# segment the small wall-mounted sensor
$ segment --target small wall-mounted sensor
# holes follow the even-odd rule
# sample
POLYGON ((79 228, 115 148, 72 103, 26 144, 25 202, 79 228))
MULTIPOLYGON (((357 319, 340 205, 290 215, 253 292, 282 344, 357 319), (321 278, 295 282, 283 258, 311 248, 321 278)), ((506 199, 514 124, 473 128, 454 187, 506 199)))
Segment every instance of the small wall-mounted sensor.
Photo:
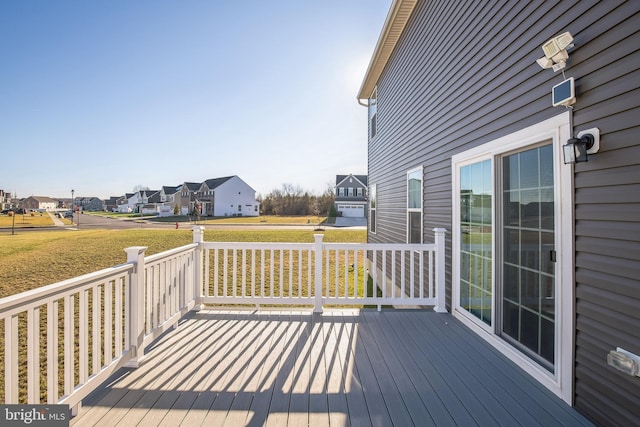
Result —
POLYGON ((632 376, 640 376, 640 357, 619 347, 615 351, 611 350, 607 356, 607 363, 616 369, 632 376))
POLYGON ((568 106, 573 105, 576 101, 575 94, 575 90, 574 79, 575 78, 571 77, 556 85, 552 89, 552 106, 568 106))

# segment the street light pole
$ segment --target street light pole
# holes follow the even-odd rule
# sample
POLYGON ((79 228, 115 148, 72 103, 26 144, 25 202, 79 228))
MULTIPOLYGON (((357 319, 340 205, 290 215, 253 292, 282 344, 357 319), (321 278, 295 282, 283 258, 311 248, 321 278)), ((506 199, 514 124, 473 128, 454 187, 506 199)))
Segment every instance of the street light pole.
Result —
POLYGON ((74 194, 75 193, 74 189, 71 190, 72 198, 71 204, 72 218, 72 226, 73 224, 75 211, 74 194))

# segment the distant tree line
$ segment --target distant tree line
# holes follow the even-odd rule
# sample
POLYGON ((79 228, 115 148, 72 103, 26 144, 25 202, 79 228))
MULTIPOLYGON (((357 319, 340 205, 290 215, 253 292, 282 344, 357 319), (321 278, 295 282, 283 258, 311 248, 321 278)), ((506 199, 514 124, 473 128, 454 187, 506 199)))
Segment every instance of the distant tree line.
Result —
POLYGON ((259 195, 257 198, 261 205, 261 215, 298 215, 335 216, 335 209, 334 204, 335 196, 333 190, 330 186, 326 189, 322 195, 313 195, 299 187, 291 184, 283 184, 282 189, 276 189, 265 196, 259 195))

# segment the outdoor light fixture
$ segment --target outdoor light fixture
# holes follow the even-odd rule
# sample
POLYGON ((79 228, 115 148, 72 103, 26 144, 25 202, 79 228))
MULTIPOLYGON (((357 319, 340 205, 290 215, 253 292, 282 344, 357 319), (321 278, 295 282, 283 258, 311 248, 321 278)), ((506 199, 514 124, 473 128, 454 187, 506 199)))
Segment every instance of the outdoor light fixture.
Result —
POLYGON ((574 47, 573 38, 570 32, 565 32, 549 40, 542 45, 542 49, 545 55, 545 56, 536 60, 537 62, 543 69, 552 68, 554 72, 564 69, 566 66, 566 62, 569 56, 568 57, 567 49, 574 47))
POLYGON ((563 145, 564 164, 587 162, 589 154, 595 154, 599 149, 599 129, 596 128, 580 132, 576 138, 572 138, 567 141, 567 144, 563 145))

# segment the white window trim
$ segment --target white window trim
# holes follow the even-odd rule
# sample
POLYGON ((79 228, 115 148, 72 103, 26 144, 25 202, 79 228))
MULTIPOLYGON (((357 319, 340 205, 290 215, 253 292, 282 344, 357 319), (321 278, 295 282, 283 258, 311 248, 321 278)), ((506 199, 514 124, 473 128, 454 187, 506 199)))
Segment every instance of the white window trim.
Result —
POLYGON ((409 170, 406 173, 405 181, 406 185, 406 242, 409 243, 410 239, 410 231, 409 216, 410 212, 420 212, 420 244, 423 243, 424 235, 423 213, 424 199, 424 177, 423 166, 419 166, 409 170), (421 191, 420 208, 408 208, 409 200, 409 188, 408 181, 409 175, 417 171, 421 172, 420 173, 421 183, 421 191))
MULTIPOLYGON (((452 314, 503 354, 518 365, 555 394, 571 406, 573 394, 574 333, 574 244, 575 240, 574 225, 574 196, 573 165, 563 165, 562 145, 570 138, 570 113, 566 112, 539 123, 458 154, 452 156, 452 203, 453 209, 452 258, 452 314), (524 148, 547 140, 552 140, 554 153, 555 197, 557 201, 555 222, 557 263, 556 278, 556 299, 559 310, 556 320, 555 355, 555 373, 551 373, 505 341, 493 332, 494 327, 488 328, 484 327, 470 317, 459 305, 460 227, 456 225, 460 216, 458 171, 460 166, 489 158, 495 158, 507 152, 524 148)), ((492 218, 494 226, 498 209, 494 193, 492 218)), ((495 308, 492 313, 492 324, 496 325, 495 308)), ((495 263, 493 263, 493 273, 495 278, 495 263)), ((492 305, 495 306, 495 290, 492 305)), ((495 255, 495 237, 493 247, 495 255)))
POLYGON ((370 197, 368 201, 369 215, 368 222, 369 220, 368 232, 372 234, 377 234, 377 207, 378 203, 377 196, 377 184, 370 184, 370 189, 368 193, 370 197), (371 207, 371 203, 372 199, 375 199, 375 207, 371 207), (375 211, 375 215, 371 215, 371 211, 375 211), (371 225, 373 225, 373 232, 371 229, 371 225), (373 189, 373 191, 370 190, 373 189))

